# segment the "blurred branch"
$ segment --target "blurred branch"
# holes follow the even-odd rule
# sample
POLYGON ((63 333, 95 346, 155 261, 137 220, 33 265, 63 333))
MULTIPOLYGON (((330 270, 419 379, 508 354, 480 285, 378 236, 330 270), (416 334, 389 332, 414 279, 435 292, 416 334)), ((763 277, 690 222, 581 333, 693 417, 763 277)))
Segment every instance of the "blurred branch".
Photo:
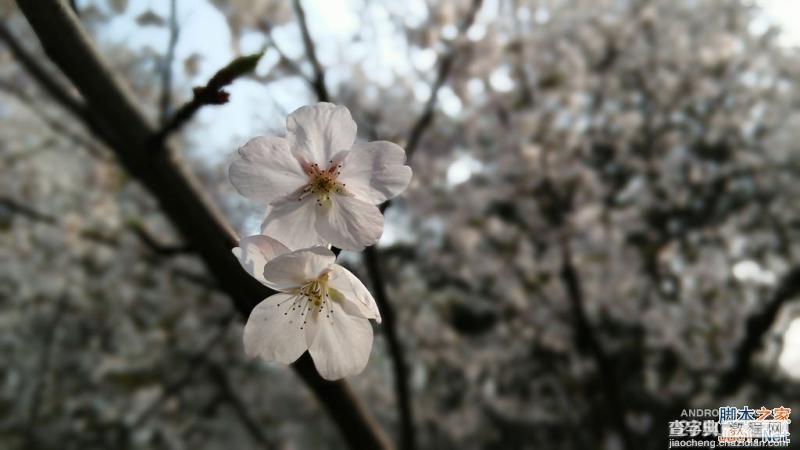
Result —
POLYGON ((238 57, 217 72, 208 82, 206 86, 193 88, 193 99, 182 106, 165 124, 161 129, 154 134, 151 145, 156 148, 160 147, 168 136, 187 123, 205 105, 220 105, 228 102, 230 95, 224 88, 238 78, 254 71, 263 53, 238 57))
POLYGON ((0 90, 15 98, 32 112, 46 125, 54 132, 67 138, 80 147, 85 148, 92 156, 104 161, 109 161, 102 148, 93 140, 68 128, 60 121, 51 117, 40 108, 32 97, 22 89, 9 83, 4 80, 0 80, 0 90))
MULTIPOLYGON (((417 148, 421 139, 429 127, 433 124, 435 116, 434 114, 439 91, 448 78, 453 64, 458 54, 458 49, 456 43, 458 39, 457 37, 450 45, 445 54, 440 61, 437 70, 436 77, 431 88, 430 95, 427 100, 422 113, 410 130, 405 147, 407 158, 410 159, 417 148)), ((482 0, 472 0, 471 6, 467 14, 459 25, 459 35, 463 35, 474 23, 476 16, 482 5, 482 0)))
POLYGON ((275 447, 263 432, 261 426, 248 409, 246 404, 236 392, 232 384, 223 367, 218 363, 207 359, 206 364, 213 382, 217 385, 222 399, 228 403, 232 408, 234 412, 255 442, 263 449, 269 449, 275 447))
POLYGON ((597 365, 600 381, 606 401, 606 409, 605 418, 611 421, 619 434, 626 449, 632 450, 636 448, 629 430, 625 422, 625 405, 618 389, 619 378, 613 365, 587 317, 585 312, 583 292, 579 276, 572 260, 570 245, 567 235, 562 233, 561 240, 562 265, 560 276, 570 303, 571 315, 574 321, 576 346, 578 350, 592 357, 597 365))
POLYGON ((36 429, 35 425, 38 420, 42 397, 43 392, 46 384, 46 378, 51 375, 50 370, 55 337, 67 305, 67 296, 62 296, 56 302, 55 309, 51 319, 44 329, 42 353, 40 355, 39 364, 37 372, 38 376, 35 382, 32 394, 31 404, 27 427, 28 429, 32 430, 36 429))
POLYGON ((160 409, 163 404, 173 396, 178 394, 184 387, 188 386, 189 382, 198 374, 200 369, 206 360, 207 356, 224 338, 227 332, 230 324, 234 318, 234 314, 229 314, 218 319, 217 324, 218 328, 215 332, 199 350, 188 358, 188 362, 186 370, 172 382, 165 387, 160 396, 152 401, 131 423, 131 429, 138 429, 145 423, 160 409))
POLYGON ((315 82, 305 74, 295 61, 290 58, 286 55, 277 43, 272 33, 272 26, 268 21, 263 20, 259 22, 259 28, 264 32, 267 41, 266 45, 273 48, 277 52, 279 59, 278 64, 286 67, 291 71, 299 76, 313 88, 315 82))
POLYGON ((407 450, 412 450, 416 448, 416 436, 410 390, 408 384, 408 367, 404 357, 403 347, 397 335, 395 314, 386 290, 386 284, 380 263, 380 257, 374 245, 364 249, 365 263, 373 286, 375 297, 382 319, 382 328, 385 333, 393 366, 396 398, 399 406, 400 414, 401 448, 407 450))
MULTIPOLYGON (((96 50, 74 14, 64 0, 45 2, 16 2, 36 33, 49 56, 80 91, 92 111, 103 119, 111 133, 103 134, 103 138, 114 151, 124 168, 134 177, 157 199, 162 210, 203 260, 209 273, 215 277, 221 289, 227 293, 242 316, 247 318, 255 304, 273 293, 244 271, 230 250, 237 245, 237 238, 228 225, 196 186, 196 182, 172 158, 163 138, 194 113, 191 108, 183 120, 172 119, 177 125, 158 132, 148 123, 131 94, 120 83, 96 50)), ((315 394, 338 427, 352 449, 390 449, 382 432, 353 394, 345 381, 329 382, 320 378, 307 351, 292 367, 315 394)), ((251 68, 256 64, 251 59, 234 61, 236 68, 246 61, 251 68)), ((203 91, 219 96, 220 92, 209 89, 214 87, 211 81, 203 91)), ((229 75, 239 73, 229 67, 220 71, 229 75)), ((224 81, 218 72, 212 81, 224 81)))
MULTIPOLYGON (((458 54, 458 49, 455 43, 458 39, 456 37, 440 61, 437 70, 437 74, 433 84, 431 87, 431 91, 421 114, 412 126, 405 143, 406 158, 410 161, 426 131, 433 125, 435 117, 435 108, 437 104, 438 92, 443 86, 449 76, 453 64, 458 54)), ((476 16, 482 5, 483 0, 472 0, 471 6, 467 14, 459 25, 459 35, 463 35, 471 27, 475 20, 476 16)), ((381 212, 385 211, 391 204, 391 199, 380 205, 381 212)))
POLYGON ((4 23, 0 23, 0 40, 4 41, 15 58, 36 81, 55 99, 63 106, 74 114, 79 117, 84 117, 87 113, 85 106, 80 99, 69 93, 68 88, 64 86, 53 76, 38 62, 36 57, 27 51, 11 32, 4 23))
MULTIPOLYGON (((408 385, 408 369, 401 343, 397 335, 394 311, 386 289, 380 263, 380 256, 374 246, 365 248, 364 255, 366 264, 375 293, 375 299, 382 317, 382 327, 385 331, 393 366, 395 382, 395 392, 400 412, 401 432, 401 447, 406 450, 416 449, 416 435, 410 391, 408 385)), ((451 45, 444 58, 440 62, 436 77, 422 114, 413 125, 405 148, 407 160, 411 158, 424 132, 433 124, 434 114, 438 93, 448 77, 453 63, 457 55, 456 45, 451 45)), ((459 26, 459 34, 465 33, 474 22, 477 13, 482 5, 482 0, 473 0, 469 11, 459 26)), ((295 7, 299 8, 298 17, 304 31, 304 41, 311 59, 313 46, 304 25, 305 19, 299 4, 299 0, 295 0, 295 7)), ((316 92, 320 101, 329 101, 323 84, 323 90, 317 88, 316 92)), ((391 201, 386 201, 380 207, 381 213, 390 205, 391 201)))
MULTIPOLYGON (((416 434, 413 417, 413 412, 408 385, 408 370, 404 357, 402 345, 397 335, 394 312, 388 296, 379 263, 379 256, 375 247, 366 247, 364 254, 366 263, 375 293, 375 299, 382 318, 382 326, 388 342, 394 377, 394 382, 395 395, 398 405, 400 420, 401 448, 405 450, 414 450, 416 446, 416 434)), ((332 101, 325 85, 324 71, 316 56, 315 46, 308 29, 306 21, 305 13, 299 0, 294 0, 294 6, 303 38, 304 46, 314 72, 314 77, 311 84, 319 102, 332 101)), ((340 249, 334 248, 334 253, 338 256, 340 249)))
POLYGON ((720 376, 720 381, 715 390, 716 396, 724 396, 734 393, 748 379, 752 370, 754 354, 761 348, 762 340, 774 323, 782 306, 788 301, 800 294, 800 266, 792 269, 781 279, 773 295, 761 311, 757 312, 747 320, 745 328, 745 335, 738 345, 732 365, 720 376))
POLYGON ((179 29, 177 21, 177 0, 170 0, 169 31, 169 39, 166 53, 161 62, 161 79, 162 83, 160 101, 160 123, 165 124, 171 113, 172 91, 172 85, 173 73, 172 68, 175 57, 175 50, 179 35, 179 29))
MULTIPOLYGON (((60 228, 65 228, 56 216, 49 215, 27 206, 9 197, 0 196, 0 218, 4 209, 14 214, 18 214, 30 220, 60 228)), ((104 246, 120 250, 122 244, 117 234, 112 235, 98 231, 84 228, 77 231, 77 235, 83 239, 104 246)), ((215 290, 220 289, 214 282, 202 274, 195 273, 178 267, 170 267, 170 272, 177 277, 184 279, 206 289, 215 290)), ((160 263, 165 261, 164 256, 172 256, 183 251, 174 251, 170 252, 171 248, 155 242, 160 248, 153 248, 150 244, 146 243, 142 235, 137 233, 138 238, 151 253, 142 256, 148 261, 154 263, 160 263)), ((146 239, 154 239, 151 235, 146 239)), ((135 231, 135 227, 129 227, 135 231)))
POLYGON ((28 52, 6 26, 0 21, 0 40, 5 42, 14 57, 27 72, 53 99, 77 118, 98 135, 106 135, 104 131, 98 122, 89 112, 82 100, 69 92, 69 88, 65 86, 47 71, 34 55, 28 52))
POLYGON ((192 251, 190 246, 184 245, 168 245, 160 242, 146 229, 144 225, 138 222, 131 222, 129 227, 144 245, 154 253, 163 256, 174 256, 174 255, 190 253, 192 251))
POLYGON ((307 23, 305 13, 300 0, 293 0, 293 4, 302 36, 303 43, 305 51, 313 70, 312 87, 316 94, 320 102, 329 102, 331 99, 326 87, 325 80, 325 72, 317 57, 315 46, 310 34, 307 23))
POLYGON ((54 217, 47 215, 25 205, 11 198, 2 196, 4 197, 0 197, 0 207, 6 209, 12 213, 17 213, 29 219, 50 224, 54 224, 58 222, 54 217))

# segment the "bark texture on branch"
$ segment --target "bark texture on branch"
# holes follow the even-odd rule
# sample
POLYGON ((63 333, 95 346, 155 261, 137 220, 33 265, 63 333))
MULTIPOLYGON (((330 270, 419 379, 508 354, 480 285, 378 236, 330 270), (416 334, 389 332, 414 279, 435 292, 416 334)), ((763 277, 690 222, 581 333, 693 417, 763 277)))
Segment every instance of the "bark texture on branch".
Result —
MULTIPOLYGON (((153 139, 156 131, 139 110, 136 99, 116 78, 98 53, 65 0, 41 2, 42 1, 17 1, 19 7, 33 28, 48 56, 77 88, 85 101, 85 110, 104 132, 100 137, 111 147, 126 170, 147 188, 157 200, 162 210, 201 258, 224 292, 228 294, 241 314, 246 318, 254 306, 272 293, 242 270, 230 249, 237 245, 236 235, 196 187, 190 176, 172 159, 171 154, 163 144, 153 139)), ((390 449, 381 431, 367 414, 344 382, 328 382, 319 377, 307 353, 293 367, 314 393, 336 423, 350 447, 354 449, 390 449)))

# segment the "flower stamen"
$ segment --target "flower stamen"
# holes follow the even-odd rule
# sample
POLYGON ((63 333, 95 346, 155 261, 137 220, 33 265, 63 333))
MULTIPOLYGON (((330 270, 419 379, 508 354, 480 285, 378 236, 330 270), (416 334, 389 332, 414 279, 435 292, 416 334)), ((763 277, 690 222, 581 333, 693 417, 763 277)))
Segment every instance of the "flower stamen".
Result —
POLYGON ((329 206, 332 195, 337 194, 341 194, 345 192, 345 184, 336 181, 341 172, 342 163, 335 164, 332 159, 328 168, 323 171, 317 163, 309 164, 304 164, 304 170, 308 177, 308 182, 303 188, 298 200, 301 201, 310 195, 316 195, 318 206, 329 206))

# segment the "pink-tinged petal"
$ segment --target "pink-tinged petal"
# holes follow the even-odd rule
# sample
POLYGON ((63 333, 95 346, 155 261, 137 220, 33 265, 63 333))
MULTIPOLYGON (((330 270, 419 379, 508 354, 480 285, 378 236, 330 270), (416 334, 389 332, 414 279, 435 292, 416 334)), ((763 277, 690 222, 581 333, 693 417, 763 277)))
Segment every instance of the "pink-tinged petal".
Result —
POLYGON ((262 234, 274 237, 291 249, 307 248, 324 243, 316 231, 316 224, 319 213, 316 197, 310 195, 298 201, 299 195, 294 194, 274 202, 263 223, 261 230, 262 234))
POLYGON ((356 143, 344 162, 339 177, 339 181, 344 183, 348 191, 352 193, 358 198, 373 204, 379 204, 400 194, 408 187, 412 174, 411 168, 405 165, 406 155, 404 150, 396 144, 386 141, 373 141, 375 142, 356 143))
POLYGON ((229 167, 229 177, 232 184, 240 194, 256 202, 265 206, 280 198, 284 197, 302 187, 307 181, 307 176, 303 171, 297 159, 292 153, 288 141, 282 138, 266 136, 252 139, 239 149, 237 157, 232 162, 229 167))
POLYGON ((339 248, 346 250, 360 251, 366 246, 376 244, 383 231, 383 216, 377 206, 360 200, 351 195, 333 195, 329 207, 321 207, 322 212, 318 217, 316 228, 319 235, 324 240, 339 248))
POLYGON ((277 257, 266 264, 263 274, 267 285, 277 290, 287 290, 300 287, 308 282, 318 278, 324 272, 330 269, 335 261, 335 255, 328 249, 324 247, 314 247, 284 254, 277 257))
POLYGON ((267 236, 259 235, 253 235, 240 240, 239 247, 232 249, 233 254, 235 255, 244 269, 252 276, 262 283, 265 283, 263 272, 265 264, 270 260, 280 255, 290 251, 287 247, 278 241, 267 236))
POLYGON ((304 151, 310 163, 316 163, 325 168, 334 155, 343 150, 350 150, 355 140, 357 132, 357 127, 347 108, 329 103, 318 103, 314 105, 304 106, 291 113, 287 119, 287 139, 293 143, 296 151, 304 151))
POLYGON ((320 314, 317 334, 309 350, 310 354, 320 375, 327 380, 335 380, 360 373, 366 367, 371 351, 373 339, 373 332, 369 320, 347 314, 338 303, 333 302, 330 318, 320 314))
POLYGON ((328 285, 331 290, 331 295, 342 307, 348 314, 368 319, 373 319, 380 323, 381 319, 380 313, 376 303, 371 294, 360 280, 355 275, 345 268, 339 265, 334 264, 331 269, 328 285))
POLYGON ((260 357, 269 361, 275 361, 287 364, 293 363, 308 347, 303 326, 305 318, 305 301, 294 295, 279 293, 268 298, 257 305, 252 311, 244 329, 243 341, 246 354, 251 358, 260 357))

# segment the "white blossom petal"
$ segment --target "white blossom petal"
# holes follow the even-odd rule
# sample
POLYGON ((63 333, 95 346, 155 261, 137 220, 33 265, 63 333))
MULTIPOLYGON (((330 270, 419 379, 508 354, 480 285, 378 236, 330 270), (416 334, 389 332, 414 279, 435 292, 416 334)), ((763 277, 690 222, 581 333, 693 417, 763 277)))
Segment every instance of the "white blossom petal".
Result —
POLYGON ((240 240, 239 247, 232 249, 233 254, 235 255, 244 269, 252 276, 262 283, 265 283, 263 272, 265 264, 270 260, 281 254, 288 253, 290 250, 280 242, 270 237, 262 235, 253 235, 240 240))
POLYGON ((342 308, 349 314, 368 319, 374 319, 380 324, 381 318, 379 310, 375 301, 371 294, 361 281, 352 273, 348 270, 340 265, 334 264, 331 269, 328 285, 331 290, 331 296, 334 300, 341 304, 342 308))
POLYGON ((240 194, 260 204, 267 205, 301 188, 307 181, 307 177, 297 159, 292 153, 289 142, 282 138, 265 136, 252 139, 239 149, 238 156, 229 166, 229 177, 232 184, 240 194))
POLYGON ((262 234, 274 237, 291 249, 297 249, 306 248, 325 243, 316 230, 316 223, 320 214, 315 197, 310 196, 298 201, 298 195, 291 195, 274 203, 263 222, 261 230, 262 234))
POLYGON ((319 103, 314 105, 304 106, 291 113, 287 119, 287 139, 295 145, 297 151, 303 151, 307 154, 310 161, 325 167, 335 154, 343 150, 350 150, 355 140, 357 132, 357 127, 347 108, 329 103, 319 103))
POLYGON ((318 218, 316 225, 316 231, 323 240, 345 250, 361 251, 365 246, 376 244, 383 231, 383 216, 377 206, 360 200, 351 195, 333 195, 331 199, 331 204, 318 218))
POLYGON ((306 283, 317 278, 334 264, 335 256, 330 250, 324 247, 314 247, 312 248, 299 250, 281 255, 268 262, 264 269, 264 277, 268 286, 281 291, 300 287, 306 283))
POLYGON ((335 380, 360 373, 365 368, 370 356, 373 339, 372 327, 368 320, 347 314, 337 302, 332 302, 333 308, 331 318, 320 317, 316 336, 309 350, 316 367, 321 376, 328 380, 335 380))
POLYGON ((245 351, 249 357, 260 357, 269 361, 276 361, 286 364, 291 364, 305 352, 308 347, 305 335, 305 330, 301 328, 304 318, 304 311, 295 306, 295 302, 299 297, 289 294, 279 293, 265 299, 254 308, 245 326, 243 338, 245 351))
POLYGON ((405 165, 406 155, 404 150, 396 144, 386 141, 358 142, 349 153, 342 167, 339 180, 345 184, 348 191, 352 193, 358 198, 373 204, 379 204, 402 193, 408 186, 413 172, 410 167, 405 165))

